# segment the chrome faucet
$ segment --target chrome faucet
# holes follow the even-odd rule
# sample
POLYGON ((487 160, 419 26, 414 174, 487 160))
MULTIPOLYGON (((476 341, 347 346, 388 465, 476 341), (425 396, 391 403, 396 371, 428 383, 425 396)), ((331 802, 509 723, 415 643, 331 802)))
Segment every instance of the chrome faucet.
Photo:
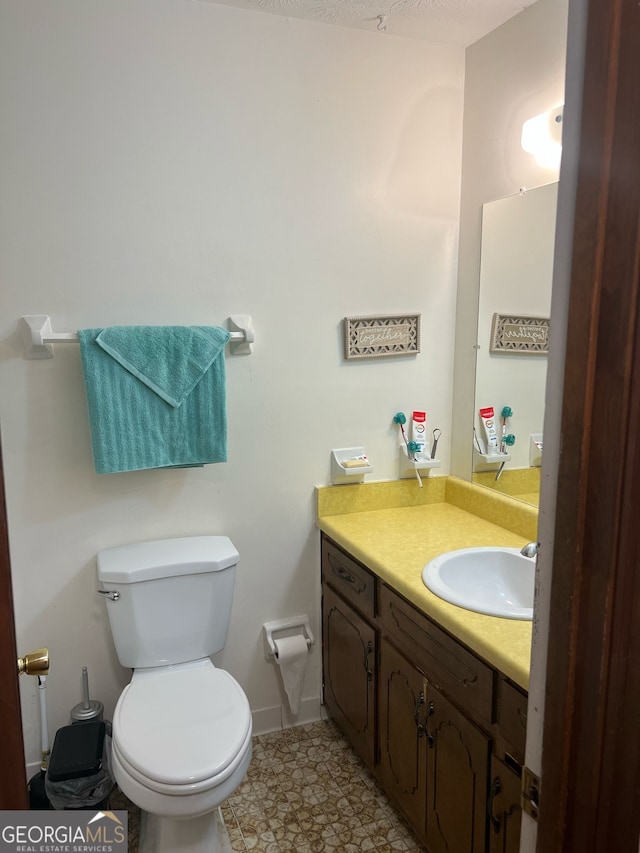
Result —
POLYGON ((531 558, 537 556, 539 545, 539 543, 534 542, 530 542, 522 548, 520 552, 523 556, 531 558))

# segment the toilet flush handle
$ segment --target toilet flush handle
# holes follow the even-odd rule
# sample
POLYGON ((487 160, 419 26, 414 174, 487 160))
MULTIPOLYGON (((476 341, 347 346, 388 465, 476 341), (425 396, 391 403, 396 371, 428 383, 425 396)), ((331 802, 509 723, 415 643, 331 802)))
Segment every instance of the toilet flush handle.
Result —
POLYGON ((120 597, 120 593, 118 591, 110 590, 97 590, 97 593, 113 601, 117 601, 120 597))

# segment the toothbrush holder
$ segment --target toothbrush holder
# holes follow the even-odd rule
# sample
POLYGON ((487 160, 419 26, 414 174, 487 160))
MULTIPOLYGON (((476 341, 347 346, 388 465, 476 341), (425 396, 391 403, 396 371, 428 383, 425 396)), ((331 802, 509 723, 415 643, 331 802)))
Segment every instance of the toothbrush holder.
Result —
POLYGON ((481 452, 474 448, 474 461, 473 470, 479 472, 495 470, 493 466, 497 465, 501 465, 511 460, 511 454, 507 453, 497 452, 489 454, 481 452))
POLYGON ((406 445, 399 445, 399 478, 402 479, 414 478, 416 475, 416 471, 423 472, 431 469, 440 467, 440 460, 431 458, 421 453, 416 454, 416 459, 410 459, 406 445))

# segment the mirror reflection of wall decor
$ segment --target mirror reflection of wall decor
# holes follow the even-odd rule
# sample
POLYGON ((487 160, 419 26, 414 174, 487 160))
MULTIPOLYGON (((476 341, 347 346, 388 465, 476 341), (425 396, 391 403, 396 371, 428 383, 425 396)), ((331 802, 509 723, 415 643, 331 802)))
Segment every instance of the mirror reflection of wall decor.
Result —
MULTIPOLYGON (((515 444, 508 449, 511 457, 496 485, 503 489, 508 488, 510 471, 530 468, 529 455, 530 435, 541 435, 543 430, 547 359, 542 352, 503 351, 492 352, 491 341, 495 314, 512 319, 532 317, 546 319, 550 314, 557 194, 557 182, 483 204, 476 375, 476 430, 480 428, 477 412, 480 407, 493 406, 498 413, 507 405, 514 413, 509 422, 509 432, 516 436, 515 444)), ((495 474, 482 475, 487 483, 494 481, 495 474)))
POLYGON ((398 314, 396 315, 383 315, 348 317, 344 318, 344 351, 345 359, 367 359, 379 357, 415 354, 420 352, 420 314, 398 314))
POLYGON ((490 339, 490 353, 525 353, 535 355, 548 355, 549 318, 506 315, 495 313, 493 316, 490 339))

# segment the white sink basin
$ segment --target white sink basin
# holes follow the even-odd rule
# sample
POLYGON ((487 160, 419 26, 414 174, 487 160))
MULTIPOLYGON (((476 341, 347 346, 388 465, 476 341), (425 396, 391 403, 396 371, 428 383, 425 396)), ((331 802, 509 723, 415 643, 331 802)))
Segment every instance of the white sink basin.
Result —
POLYGON ((422 572, 422 579, 427 588, 444 600, 469 610, 489 615, 513 619, 532 620, 533 610, 535 571, 535 559, 523 556, 517 548, 479 547, 452 551, 439 556, 426 564, 422 572))

